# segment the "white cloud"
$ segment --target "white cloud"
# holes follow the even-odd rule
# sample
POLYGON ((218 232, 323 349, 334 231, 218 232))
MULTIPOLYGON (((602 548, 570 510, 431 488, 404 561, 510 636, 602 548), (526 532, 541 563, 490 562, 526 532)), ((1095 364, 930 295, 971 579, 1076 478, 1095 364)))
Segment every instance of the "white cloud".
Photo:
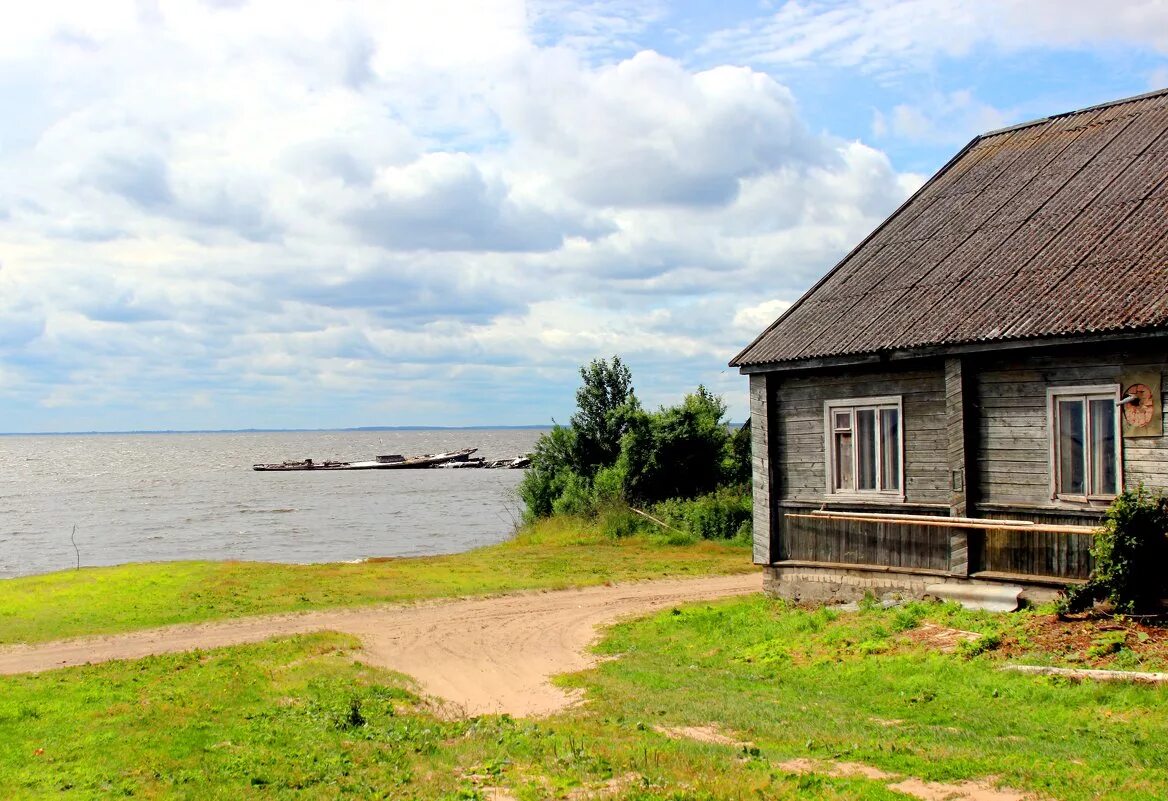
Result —
POLYGON ((546 419, 551 396, 569 398, 576 364, 598 355, 625 352, 641 368, 646 398, 723 381, 724 362, 744 344, 745 319, 760 322, 770 308, 757 297, 793 297, 902 199, 912 185, 875 149, 809 131, 789 90, 769 76, 738 66, 694 71, 651 50, 605 65, 529 41, 517 4, 482 5, 448 28, 456 3, 432 18, 404 5, 203 4, 192 1, 112 7, 108 17, 51 5, 31 10, 0 41, 0 112, 0 140, 0 344, 5 428, 75 427, 69 420, 109 419, 103 427, 296 424, 344 425, 393 399, 397 413, 429 414, 419 397, 462 385, 480 387, 443 410, 456 418, 397 418, 396 422, 521 422, 546 419))
POLYGON ((897 104, 888 112, 875 111, 873 122, 873 133, 878 140, 891 136, 912 142, 949 145, 962 145, 975 136, 1007 125, 1014 115, 977 100, 969 90, 959 90, 946 93, 933 93, 920 102, 897 104))
POLYGON ((692 74, 675 61, 652 52, 642 52, 625 61, 595 70, 584 69, 567 51, 553 51, 531 59, 521 80, 504 93, 503 118, 525 161, 556 179, 578 201, 599 206, 726 205, 736 197, 741 180, 784 166, 819 162, 828 155, 824 142, 808 132, 799 117, 790 93, 773 79, 745 68, 722 67, 692 74))
POLYGON ((744 336, 751 337, 756 336, 777 319, 791 307, 792 301, 774 299, 740 309, 735 315, 733 319, 734 324, 744 336))
POLYGON ((865 0, 844 4, 822 0, 789 0, 774 13, 710 35, 704 49, 706 53, 732 54, 751 63, 818 65, 828 64, 873 73, 889 73, 926 68, 939 56, 962 57, 985 45, 1011 51, 1029 47, 1077 48, 1102 45, 1135 44, 1168 53, 1168 5, 1158 0, 1122 0, 1105 4, 1091 0, 983 0, 956 2, 952 0, 865 0))

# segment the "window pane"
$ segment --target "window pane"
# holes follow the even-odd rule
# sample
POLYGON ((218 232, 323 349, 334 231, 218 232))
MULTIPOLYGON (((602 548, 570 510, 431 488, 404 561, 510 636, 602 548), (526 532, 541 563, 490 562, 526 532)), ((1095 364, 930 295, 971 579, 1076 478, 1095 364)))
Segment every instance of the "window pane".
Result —
POLYGON ((876 410, 856 410, 855 417, 857 452, 857 490, 876 490, 876 410))
POLYGON ((1117 493, 1116 437, 1115 422, 1115 402, 1110 399, 1091 399, 1090 404, 1091 459, 1091 494, 1109 495, 1117 493))
POLYGON ((835 428, 841 430, 850 430, 851 426, 850 421, 850 412, 836 412, 834 416, 835 418, 835 428))
POLYGON ((1073 495, 1085 495, 1084 434, 1084 403, 1079 400, 1059 400, 1058 405, 1059 449, 1059 493, 1073 495))
POLYGON ((898 409, 882 409, 880 413, 881 431, 881 488, 885 490, 900 490, 900 446, 899 413, 898 409))
POLYGON ((836 490, 854 490, 854 473, 852 451, 853 435, 849 432, 835 434, 834 447, 835 451, 834 455, 835 475, 834 486, 836 490))

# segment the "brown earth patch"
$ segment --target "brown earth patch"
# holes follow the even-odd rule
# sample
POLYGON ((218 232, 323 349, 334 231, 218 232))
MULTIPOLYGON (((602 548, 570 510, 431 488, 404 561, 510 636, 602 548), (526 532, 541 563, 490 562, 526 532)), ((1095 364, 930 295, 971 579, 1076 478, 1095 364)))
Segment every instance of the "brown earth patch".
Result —
POLYGON ((640 775, 635 773, 627 773, 621 776, 613 777, 597 787, 583 787, 577 788, 568 793, 567 797, 568 801, 588 801, 592 799, 601 799, 613 796, 640 781, 640 775))
POLYGON ((351 634, 362 640, 361 659, 372 665, 396 670, 416 678, 425 693, 444 700, 446 714, 471 715, 498 713, 526 716, 552 714, 580 698, 550 684, 551 676, 586 669, 597 662, 586 650, 597 638, 597 627, 630 616, 644 614, 683 603, 756 593, 762 588, 758 572, 738 575, 641 582, 558 591, 528 592, 495 597, 257 617, 39 644, 0 647, 0 675, 35 672, 120 659, 136 659, 151 655, 253 643, 276 637, 330 630, 351 634))
POLYGON ((700 742, 737 747, 751 747, 751 743, 738 740, 726 734, 716 727, 707 725, 708 726, 660 726, 654 727, 657 731, 673 739, 688 739, 700 742))
POLYGON ((997 789, 987 783, 969 781, 958 784, 952 784, 933 782, 925 782, 918 779, 908 779, 896 784, 889 785, 890 789, 915 797, 924 801, 1030 801, 1034 796, 1008 789, 997 789))
POLYGON ((907 638, 932 649, 947 653, 952 653, 964 642, 974 642, 982 636, 978 633, 936 625, 931 623, 923 623, 917 628, 906 633, 907 638))
POLYGON ((1115 666, 1115 660, 1121 649, 1134 655, 1143 670, 1168 670, 1168 622, 1152 619, 1145 620, 1090 613, 1061 617, 1054 615, 1034 615, 1026 620, 1020 632, 1007 632, 995 652, 1005 658, 1021 660, 1040 655, 1071 665, 1094 668, 1109 668, 1115 666))
POLYGON ((914 778, 904 778, 861 763, 845 762, 823 762, 805 758, 797 758, 778 764, 779 767, 791 773, 801 774, 820 774, 840 778, 858 777, 878 781, 888 782, 888 788, 924 801, 1035 801, 1035 796, 1006 788, 995 788, 987 781, 968 781, 958 784, 927 782, 914 778))

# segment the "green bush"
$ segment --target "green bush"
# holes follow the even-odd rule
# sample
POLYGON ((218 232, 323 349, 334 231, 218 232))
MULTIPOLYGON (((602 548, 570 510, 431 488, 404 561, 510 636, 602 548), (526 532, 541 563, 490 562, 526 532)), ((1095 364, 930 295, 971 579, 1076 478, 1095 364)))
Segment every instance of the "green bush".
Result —
POLYGON ((549 432, 540 436, 535 446, 530 466, 516 490, 524 504, 524 516, 528 519, 544 518, 553 515, 553 505, 563 492, 572 471, 571 466, 576 437, 574 430, 568 427, 556 425, 549 432))
POLYGON ((1135 490, 1127 490, 1118 496, 1108 510, 1103 526, 1096 535, 1091 550, 1096 565, 1087 584, 1068 590, 1061 609, 1070 612, 1082 611, 1098 600, 1109 600, 1117 611, 1125 613, 1150 613, 1159 611, 1161 598, 1168 597, 1168 572, 1164 569, 1168 561, 1168 498, 1162 495, 1154 496, 1141 485, 1135 490))
POLYGON ((599 507, 623 503, 626 471, 623 465, 619 462, 615 465, 603 468, 598 471, 593 482, 593 488, 592 497, 594 506, 599 507))
POLYGON ((729 448, 730 438, 724 419, 726 407, 723 401, 700 385, 695 392, 687 395, 680 405, 663 408, 658 412, 633 421, 622 444, 622 459, 627 473, 626 494, 630 499, 640 502, 651 502, 674 498, 691 498, 712 491, 725 481, 724 464, 729 448))
POLYGON ((672 499, 656 504, 653 508, 653 513, 672 526, 689 532, 700 539, 723 540, 741 538, 743 526, 749 526, 752 514, 752 504, 750 496, 731 488, 722 488, 712 493, 688 500, 672 499))
POLYGON ((586 479, 569 470, 562 472, 562 480, 560 494, 552 503, 552 511, 554 515, 590 517, 594 515, 595 511, 592 487, 586 479))
MULTIPOLYGON (((630 370, 618 358, 594 360, 580 370, 582 385, 575 394, 578 407, 568 426, 556 426, 536 442, 531 465, 518 488, 526 521, 559 514, 592 517, 608 515, 612 509, 632 504, 642 508, 673 499, 680 499, 666 510, 683 534, 708 539, 749 539, 750 434, 748 426, 732 434, 725 421, 726 404, 702 385, 679 404, 648 413, 641 408, 632 387, 630 370)), ((615 518, 611 525, 615 537, 638 528, 631 521, 615 518)))
POLYGON ((751 425, 749 420, 730 435, 726 456, 723 460, 723 470, 725 482, 730 485, 747 487, 751 484, 752 474, 752 454, 751 425))
POLYGON ((596 359, 586 366, 580 368, 582 383, 576 394, 577 409, 570 422, 576 437, 569 464, 576 473, 588 479, 593 478, 600 469, 614 464, 619 456, 622 439, 632 420, 640 411, 640 405, 634 393, 630 370, 617 355, 610 360, 596 359))

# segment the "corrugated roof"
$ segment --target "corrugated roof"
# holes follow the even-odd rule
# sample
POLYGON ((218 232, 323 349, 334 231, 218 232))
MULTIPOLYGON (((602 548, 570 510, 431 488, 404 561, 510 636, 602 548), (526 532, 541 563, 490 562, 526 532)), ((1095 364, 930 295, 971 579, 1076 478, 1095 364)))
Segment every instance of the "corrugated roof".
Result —
POLYGON ((744 366, 935 346, 1091 333, 1168 328, 1168 89, 992 132, 976 138, 730 364, 744 366))

